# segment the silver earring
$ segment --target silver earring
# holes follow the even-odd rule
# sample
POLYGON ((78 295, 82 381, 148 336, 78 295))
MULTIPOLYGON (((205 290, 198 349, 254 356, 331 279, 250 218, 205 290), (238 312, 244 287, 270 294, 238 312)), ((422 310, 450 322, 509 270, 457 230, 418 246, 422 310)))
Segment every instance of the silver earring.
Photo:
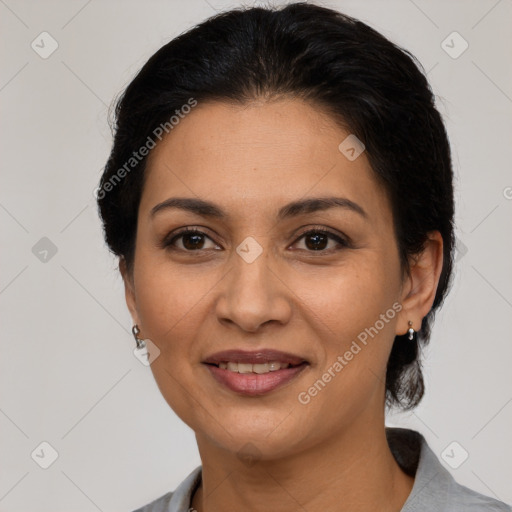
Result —
POLYGON ((136 324, 132 327, 132 331, 135 341, 136 341, 137 349, 142 349, 146 347, 146 345, 145 340, 142 339, 137 336, 140 332, 140 330, 137 324, 136 324))
POLYGON ((412 325, 413 325, 411 321, 408 322, 409 327, 408 332, 408 339, 412 341, 413 340, 414 340, 416 332, 412 327, 412 325))

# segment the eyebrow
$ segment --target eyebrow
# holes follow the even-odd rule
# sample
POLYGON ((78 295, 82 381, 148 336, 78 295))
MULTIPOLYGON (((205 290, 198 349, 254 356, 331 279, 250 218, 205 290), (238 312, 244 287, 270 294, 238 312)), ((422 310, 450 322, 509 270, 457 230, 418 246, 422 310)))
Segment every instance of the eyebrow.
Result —
MULTIPOLYGON (((294 201, 280 208, 277 215, 278 220, 283 220, 305 214, 328 210, 334 208, 340 208, 355 212, 364 218, 368 220, 368 215, 364 209, 356 203, 346 198, 338 197, 320 197, 318 198, 310 198, 294 201)), ((152 207, 150 214, 152 218, 159 212, 170 209, 178 209, 209 218, 224 219, 229 218, 229 215, 217 205, 211 202, 195 198, 170 198, 152 207)))

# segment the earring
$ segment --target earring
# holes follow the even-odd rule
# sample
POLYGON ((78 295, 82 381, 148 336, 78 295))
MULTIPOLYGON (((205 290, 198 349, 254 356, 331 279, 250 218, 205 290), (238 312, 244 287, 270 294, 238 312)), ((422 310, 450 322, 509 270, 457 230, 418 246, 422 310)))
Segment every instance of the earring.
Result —
POLYGON ((409 321, 408 323, 409 327, 408 332, 408 339, 412 341, 413 340, 414 340, 416 332, 412 327, 412 321, 409 321))
POLYGON ((145 340, 142 339, 137 336, 140 332, 140 330, 137 324, 135 324, 132 328, 132 332, 136 342, 137 348, 138 349, 142 349, 146 347, 146 345, 145 340))

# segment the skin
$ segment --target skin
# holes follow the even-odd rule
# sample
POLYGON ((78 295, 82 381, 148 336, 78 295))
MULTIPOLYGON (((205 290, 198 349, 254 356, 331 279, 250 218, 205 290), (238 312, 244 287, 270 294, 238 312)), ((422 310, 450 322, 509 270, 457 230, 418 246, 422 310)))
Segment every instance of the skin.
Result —
POLYGON ((409 320, 417 328, 432 306, 442 266, 442 238, 438 232, 431 232, 424 251, 411 260, 410 275, 402 274, 388 199, 375 177, 364 152, 351 162, 337 148, 350 132, 341 128, 331 117, 313 104, 289 97, 273 101, 254 101, 242 106, 217 102, 198 104, 150 154, 139 211, 133 272, 129 273, 122 258, 120 262, 129 310, 143 337, 151 339, 162 351, 150 367, 163 396, 179 417, 195 431, 203 467, 202 482, 191 503, 197 511, 239 510, 260 511, 271 509, 281 511, 400 511, 415 482, 398 467, 385 438, 384 406, 386 365, 395 335, 407 332, 409 320), (311 363, 296 379, 262 397, 240 396, 217 383, 201 361, 214 352, 234 348, 249 350, 271 348, 299 355, 311 363), (298 394, 307 390, 344 354, 360 333, 373 324, 396 302, 403 307, 308 404, 300 404, 298 394), (332 208, 278 221, 276 212, 287 203, 307 198, 331 196, 348 198, 365 210, 367 218, 348 208, 332 208), (151 215, 152 207, 172 197, 199 198, 213 202, 227 213, 227 219, 210 218, 172 207, 151 215), (327 238, 319 251, 311 250, 313 238, 300 236, 316 226, 352 240, 347 247, 327 238), (185 227, 195 227, 207 235, 198 242, 184 236, 174 241, 174 249, 158 245, 167 235, 185 227), (235 250, 248 236, 255 238, 264 252, 249 265, 235 250), (241 457, 250 442, 255 455, 251 463, 241 457))

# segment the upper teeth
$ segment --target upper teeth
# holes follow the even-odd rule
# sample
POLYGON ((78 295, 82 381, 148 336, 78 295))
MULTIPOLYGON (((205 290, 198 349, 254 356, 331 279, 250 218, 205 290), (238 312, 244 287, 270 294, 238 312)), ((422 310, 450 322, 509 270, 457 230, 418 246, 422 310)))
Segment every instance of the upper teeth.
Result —
POLYGON ((242 373, 253 373, 260 374, 267 373, 271 371, 276 371, 282 368, 286 368, 290 366, 289 363, 273 362, 258 364, 239 363, 233 362, 219 362, 219 368, 224 369, 235 372, 242 373))

